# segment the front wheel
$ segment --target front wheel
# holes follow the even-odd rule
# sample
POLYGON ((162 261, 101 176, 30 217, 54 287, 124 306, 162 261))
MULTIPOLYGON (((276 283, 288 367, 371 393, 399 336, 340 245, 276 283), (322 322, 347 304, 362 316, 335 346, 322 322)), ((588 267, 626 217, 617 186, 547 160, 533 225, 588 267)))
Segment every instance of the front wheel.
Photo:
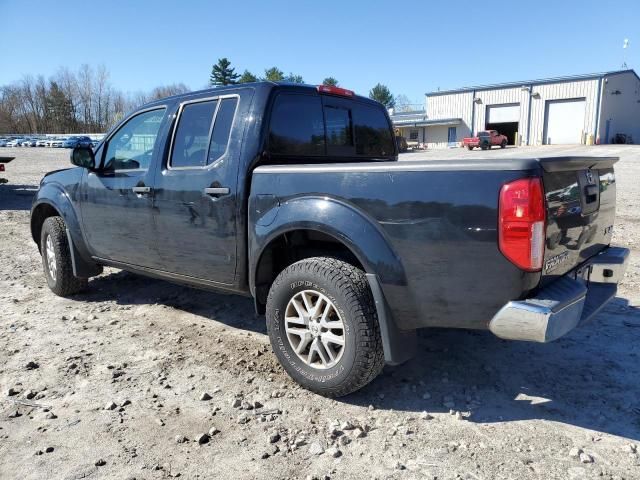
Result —
POLYGON ((507 141, 505 140, 503 140, 500 145, 500 146, 502 149, 506 148, 507 144, 507 141))
POLYGON ((335 397, 346 395, 359 389, 374 379, 384 367, 384 357, 375 303, 363 270, 335 258, 313 257, 292 264, 279 274, 271 287, 267 303, 267 329, 272 347, 279 361, 290 376, 303 387, 324 396, 335 397))
POLYGON ((45 277, 48 285, 52 292, 60 296, 67 296, 72 295, 81 291, 87 286, 88 282, 87 278, 78 278, 73 275, 73 270, 69 243, 67 237, 65 224, 63 219, 58 216, 46 218, 42 226, 40 247, 45 277))
POLYGON ((468 150, 472 151, 474 148, 472 145, 467 145, 468 150))

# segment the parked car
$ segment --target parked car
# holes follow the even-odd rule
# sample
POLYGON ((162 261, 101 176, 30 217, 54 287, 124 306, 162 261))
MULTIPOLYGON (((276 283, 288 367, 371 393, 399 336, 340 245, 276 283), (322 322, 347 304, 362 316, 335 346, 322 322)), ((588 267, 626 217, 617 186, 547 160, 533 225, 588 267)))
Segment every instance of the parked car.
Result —
POLYGON ((158 100, 134 111, 108 133, 98 149, 76 148, 71 153, 72 168, 47 174, 42 180, 31 209, 31 233, 41 252, 46 283, 56 295, 69 296, 87 287, 88 279, 109 266, 201 288, 253 297, 257 313, 266 313, 266 326, 274 354, 292 378, 306 388, 327 396, 347 395, 373 380, 386 363, 401 364, 415 353, 417 328, 440 327, 487 329, 503 339, 547 342, 557 339, 589 319, 614 296, 628 259, 629 250, 611 246, 615 207, 614 158, 596 157, 498 159, 482 164, 474 160, 398 162, 393 127, 384 106, 340 87, 263 83, 225 87, 158 100), (548 198, 551 192, 578 183, 582 211, 558 209, 568 200, 548 198))
POLYGON ((48 146, 54 148, 58 148, 62 147, 64 143, 67 139, 66 137, 57 137, 59 138, 50 139, 48 142, 48 146))
POLYGON ((22 138, 19 138, 8 141, 6 146, 9 147, 17 147, 21 145, 21 143, 25 140, 22 138))
POLYGON ((9 140, 4 138, 0 139, 0 147, 6 147, 8 142, 9 142, 9 140))
POLYGON ((25 138, 20 144, 20 146, 25 147, 35 147, 36 143, 36 140, 32 138, 25 138))
POLYGON ((92 142, 90 138, 86 136, 77 136, 75 137, 70 137, 62 143, 62 147, 67 148, 85 147, 86 148, 92 146, 92 142))
POLYGON ((504 149, 508 143, 508 138, 495 130, 480 131, 476 137, 467 137, 463 139, 462 146, 472 150, 477 147, 479 147, 483 150, 489 149, 493 146, 499 146, 504 149))
POLYGON ((49 139, 44 138, 36 141, 36 147, 44 147, 48 146, 49 139))

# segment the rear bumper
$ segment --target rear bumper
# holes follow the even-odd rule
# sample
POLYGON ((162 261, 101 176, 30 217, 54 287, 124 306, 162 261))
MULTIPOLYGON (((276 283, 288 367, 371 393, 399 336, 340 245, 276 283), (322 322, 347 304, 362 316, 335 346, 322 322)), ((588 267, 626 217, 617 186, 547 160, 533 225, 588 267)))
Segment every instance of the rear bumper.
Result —
POLYGON ((509 302, 494 316, 489 325, 489 329, 497 336, 504 339, 530 341, 546 343, 558 339, 580 324, 586 322, 600 311, 608 301, 615 296, 618 284, 624 275, 630 251, 626 248, 610 247, 547 287, 543 288, 535 297, 523 300, 509 302))

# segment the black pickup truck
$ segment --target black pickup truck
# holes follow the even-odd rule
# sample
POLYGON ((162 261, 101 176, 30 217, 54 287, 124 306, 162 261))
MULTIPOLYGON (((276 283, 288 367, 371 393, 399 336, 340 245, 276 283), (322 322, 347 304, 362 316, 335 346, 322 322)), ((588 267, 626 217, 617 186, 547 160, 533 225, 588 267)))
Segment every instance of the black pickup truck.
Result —
POLYGON ((383 106, 345 89, 263 82, 201 91, 163 99, 140 108, 114 127, 97 149, 74 148, 70 158, 77 167, 47 174, 42 180, 31 211, 31 233, 41 252, 47 284, 58 295, 73 295, 87 286, 87 278, 100 274, 105 265, 200 288, 252 296, 258 313, 264 313, 273 350, 287 372, 301 385, 327 396, 347 395, 371 381, 386 363, 401 364, 415 353, 416 328, 435 327, 488 329, 501 338, 548 343, 592 317, 614 295, 627 263, 628 250, 610 246, 615 213, 614 158, 566 157, 562 158, 429 161, 398 161, 392 126, 383 106))

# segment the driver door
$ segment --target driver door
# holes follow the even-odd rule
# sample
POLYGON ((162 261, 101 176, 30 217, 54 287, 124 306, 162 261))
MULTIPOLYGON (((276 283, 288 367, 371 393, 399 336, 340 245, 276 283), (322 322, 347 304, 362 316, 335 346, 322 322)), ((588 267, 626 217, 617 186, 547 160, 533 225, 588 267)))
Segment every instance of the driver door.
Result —
POLYGON ((143 267, 154 267, 158 262, 152 209, 155 163, 164 146, 164 133, 167 121, 167 108, 163 106, 136 113, 108 138, 96 153, 96 163, 101 166, 95 171, 86 172, 82 187, 81 208, 84 231, 93 255, 101 258, 143 267))

